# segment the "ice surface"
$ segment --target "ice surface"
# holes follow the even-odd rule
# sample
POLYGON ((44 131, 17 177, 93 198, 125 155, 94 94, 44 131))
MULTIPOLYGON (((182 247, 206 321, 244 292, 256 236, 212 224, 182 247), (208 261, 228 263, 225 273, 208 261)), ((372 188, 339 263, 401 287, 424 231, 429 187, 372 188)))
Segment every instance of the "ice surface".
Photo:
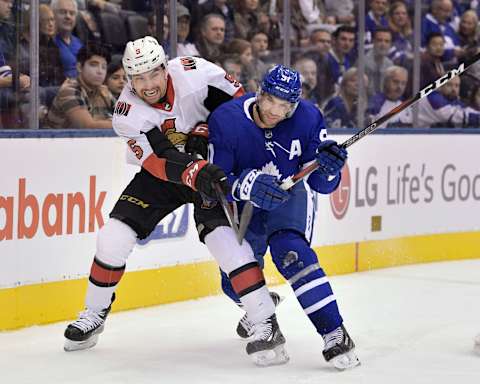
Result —
POLYGON ((304 384, 317 383, 330 384, 354 383, 383 384, 410 383, 461 384, 480 383, 480 357, 473 353, 473 338, 480 330, 480 259, 411 266, 333 277, 331 281, 347 328, 355 342, 362 365, 350 371, 337 372, 325 363, 322 357, 322 340, 301 310, 288 286, 274 287, 276 291, 286 296, 277 313, 291 359, 288 365, 264 368, 254 367, 244 351, 245 343, 236 337, 235 326, 242 312, 222 296, 114 314, 110 316, 97 346, 90 350, 68 353, 63 351, 63 333, 66 323, 56 324, 0 333, 0 383, 30 384, 75 383, 87 384, 152 383, 179 383, 304 384))

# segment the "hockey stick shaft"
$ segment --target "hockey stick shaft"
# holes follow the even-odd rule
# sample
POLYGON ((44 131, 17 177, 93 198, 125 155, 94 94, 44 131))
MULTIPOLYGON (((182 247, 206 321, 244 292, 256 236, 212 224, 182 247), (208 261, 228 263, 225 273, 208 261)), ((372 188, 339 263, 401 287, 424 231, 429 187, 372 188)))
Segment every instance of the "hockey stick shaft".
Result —
MULTIPOLYGON (((364 137, 373 132, 384 123, 407 108, 413 105, 443 85, 455 76, 459 76, 473 64, 480 59, 480 52, 470 59, 459 65, 457 69, 453 69, 449 71, 441 77, 425 87, 416 94, 403 102, 357 133, 339 145, 345 148, 349 147, 364 137)), ((284 181, 281 186, 283 190, 287 190, 300 181, 319 168, 320 165, 315 161, 290 178, 284 181)))
POLYGON ((223 209, 229 223, 234 232, 237 239, 237 240, 241 246, 243 238, 244 237, 240 238, 239 233, 239 229, 235 220, 233 211, 228 201, 219 184, 215 183, 214 182, 214 186, 220 203, 223 209))

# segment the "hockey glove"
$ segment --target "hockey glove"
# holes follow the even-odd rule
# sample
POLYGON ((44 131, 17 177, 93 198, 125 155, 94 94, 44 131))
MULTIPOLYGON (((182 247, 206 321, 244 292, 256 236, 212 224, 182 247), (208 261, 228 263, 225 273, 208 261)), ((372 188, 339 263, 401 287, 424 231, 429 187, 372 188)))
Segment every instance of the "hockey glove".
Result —
POLYGON ((333 140, 327 140, 320 143, 317 149, 316 160, 320 166, 317 172, 327 175, 335 175, 339 173, 343 167, 348 156, 347 150, 339 145, 333 140))
POLYGON ((195 189, 199 192, 203 194, 209 199, 218 200, 217 194, 215 189, 214 184, 218 184, 225 195, 228 193, 229 188, 226 175, 222 169, 216 165, 208 163, 201 168, 195 180, 195 189))
POLYGON ((251 201, 254 206, 269 211, 274 209, 289 199, 289 193, 281 188, 276 177, 274 176, 263 173, 255 169, 246 169, 241 173, 239 177, 234 183, 232 187, 232 194, 235 200, 240 200, 251 201))
POLYGON ((185 152, 192 154, 196 154, 200 155, 203 159, 207 159, 208 155, 208 125, 204 123, 200 123, 192 129, 188 135, 187 140, 185 146, 185 152))

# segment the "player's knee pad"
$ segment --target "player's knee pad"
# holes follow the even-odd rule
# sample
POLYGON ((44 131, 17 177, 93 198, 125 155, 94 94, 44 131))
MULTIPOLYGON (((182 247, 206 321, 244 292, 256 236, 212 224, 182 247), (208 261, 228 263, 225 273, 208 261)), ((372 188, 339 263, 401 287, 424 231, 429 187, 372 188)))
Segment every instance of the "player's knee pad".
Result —
POLYGON ((317 256, 302 235, 296 232, 287 230, 277 232, 271 236, 269 242, 272 259, 278 270, 289 282, 293 286, 298 286, 317 278, 326 276, 319 264, 317 256))
POLYGON ((97 237, 97 245, 95 259, 101 263, 108 266, 117 267, 125 266, 128 257, 136 244, 137 236, 136 232, 126 224, 116 219, 112 218, 107 221, 107 222, 100 230, 97 237))
POLYGON ((239 245, 235 234, 231 227, 221 226, 216 228, 205 237, 205 243, 213 257, 214 257, 222 270, 228 274, 237 269, 249 263, 256 262, 252 249, 247 241, 243 241, 242 245, 239 245))

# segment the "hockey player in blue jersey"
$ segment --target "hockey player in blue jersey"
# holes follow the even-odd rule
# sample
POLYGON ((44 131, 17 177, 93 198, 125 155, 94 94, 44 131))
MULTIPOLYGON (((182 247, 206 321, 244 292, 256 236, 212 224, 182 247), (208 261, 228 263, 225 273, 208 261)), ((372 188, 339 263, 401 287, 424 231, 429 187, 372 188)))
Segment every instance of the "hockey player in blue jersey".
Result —
MULTIPOLYGON (((301 84, 298 72, 278 64, 265 75, 258 94, 248 94, 222 105, 209 116, 210 160, 223 168, 232 187, 230 196, 241 208, 246 201, 251 201, 255 208, 245 238, 252 247, 259 263, 263 266, 263 258, 268 246, 277 269, 290 283, 302 308, 324 340, 325 346, 323 353, 325 359, 338 369, 346 369, 358 365, 359 361, 354 352, 354 345, 343 324, 332 289, 315 253, 310 246, 313 222, 313 204, 311 190, 324 194, 332 193, 339 184, 341 176, 340 172, 347 158, 347 151, 331 140, 327 140, 322 114, 313 104, 301 99, 301 84), (279 183, 314 161, 322 166, 310 175, 306 181, 298 183, 290 191, 283 191, 279 183)), ((237 333, 242 337, 250 337, 253 329, 245 315, 237 326, 237 333)), ((222 271, 222 287, 225 293, 237 303, 238 299, 226 275, 222 271)))

